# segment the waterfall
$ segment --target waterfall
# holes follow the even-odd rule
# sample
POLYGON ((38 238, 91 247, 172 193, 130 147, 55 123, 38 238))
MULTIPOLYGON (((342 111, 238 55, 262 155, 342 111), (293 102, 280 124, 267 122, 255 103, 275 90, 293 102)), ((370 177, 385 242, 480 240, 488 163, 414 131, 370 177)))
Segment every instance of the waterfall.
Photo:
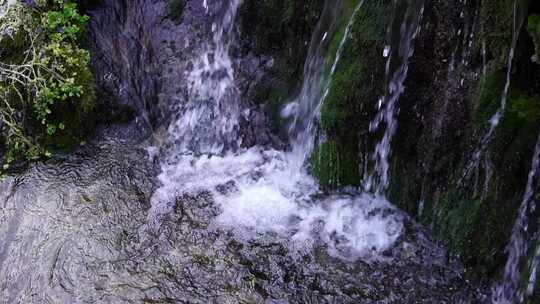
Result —
POLYGON ((341 57, 346 42, 350 37, 350 33, 355 19, 365 0, 360 0, 353 12, 346 26, 342 40, 341 40, 334 60, 330 69, 329 75, 325 75, 325 62, 326 48, 330 42, 330 38, 337 29, 338 23, 337 10, 341 5, 333 5, 327 1, 324 11, 325 15, 321 16, 321 21, 326 20, 331 20, 333 21, 320 22, 315 31, 304 70, 304 84, 301 92, 295 100, 284 107, 281 115, 285 118, 293 116, 293 120, 289 126, 289 136, 292 148, 292 153, 291 155, 295 157, 294 162, 299 166, 303 166, 313 151, 316 140, 318 129, 320 110, 329 92, 331 81, 341 57), (320 26, 326 23, 331 24, 325 32, 320 26))
MULTIPOLYGON (((327 0, 310 44, 309 53, 305 63, 302 88, 298 97, 284 108, 283 113, 292 119, 289 130, 291 151, 279 151, 264 147, 241 148, 238 142, 237 119, 243 110, 238 100, 238 91, 234 84, 234 66, 227 50, 234 41, 234 20, 241 1, 233 0, 224 3, 226 12, 221 22, 215 22, 212 43, 203 46, 202 56, 195 59, 195 69, 189 76, 189 99, 176 107, 176 119, 168 129, 169 139, 161 152, 161 173, 158 177, 162 185, 152 196, 152 207, 148 218, 149 225, 158 228, 162 219, 173 210, 177 199, 185 194, 210 193, 221 212, 213 221, 212 228, 230 230, 239 239, 246 241, 268 233, 279 236, 294 250, 307 250, 315 246, 324 246, 332 256, 348 260, 365 259, 383 259, 380 253, 391 247, 403 232, 403 215, 383 197, 374 194, 350 192, 325 196, 321 194, 317 183, 307 170, 305 164, 313 149, 318 130, 319 109, 329 88, 329 83, 354 22, 354 18, 361 9, 362 1, 358 2, 355 12, 346 23, 341 22, 342 1, 327 0), (329 74, 325 64, 326 52, 337 29, 340 24, 346 24, 345 34, 329 74), (213 53, 216 60, 206 60, 213 53)), ((214 7, 209 3, 210 11, 214 7)))
POLYGON ((301 168, 310 156, 314 147, 316 134, 318 130, 318 117, 323 98, 321 87, 327 86, 329 81, 324 71, 326 50, 330 42, 330 38, 338 28, 339 15, 338 8, 341 6, 326 0, 324 9, 313 35, 305 65, 304 66, 304 81, 299 95, 290 103, 285 106, 282 111, 283 118, 293 118, 288 128, 288 132, 292 149, 290 156, 294 158, 290 161, 295 164, 297 168, 301 168))
MULTIPOLYGON (((170 199, 178 194, 176 182, 183 176, 178 176, 178 166, 183 165, 182 159, 197 159, 199 155, 219 155, 231 149, 236 149, 240 146, 238 130, 239 118, 241 112, 239 92, 234 83, 234 75, 233 64, 229 54, 229 50, 234 37, 233 33, 237 12, 242 0, 231 0, 224 3, 223 14, 218 22, 212 23, 212 37, 210 42, 203 45, 198 57, 193 60, 193 70, 188 73, 188 99, 182 104, 175 105, 178 118, 168 127, 168 145, 163 155, 161 180, 164 186, 157 190, 152 200, 151 221, 159 223, 161 217, 169 213, 172 207, 170 199)), ((207 13, 209 9, 208 3, 204 1, 203 6, 207 13)))
MULTIPOLYGON (((525 297, 530 295, 533 290, 529 287, 524 291, 520 291, 520 283, 522 271, 522 265, 523 259, 527 257, 527 253, 529 248, 529 239, 530 234, 528 230, 529 224, 529 217, 536 207, 536 203, 534 195, 539 183, 540 159, 540 135, 537 141, 525 192, 512 232, 511 238, 507 247, 508 259, 504 271, 503 279, 501 284, 495 288, 493 296, 492 302, 500 304, 523 303, 525 297)), ((531 263, 530 269, 531 273, 529 282, 533 282, 532 287, 536 279, 536 272, 540 255, 540 250, 537 249, 531 263)))
POLYGON ((239 129, 239 116, 241 112, 240 95, 234 83, 234 75, 233 64, 229 54, 229 49, 234 37, 233 31, 238 8, 241 4, 242 0, 230 0, 219 23, 212 24, 213 37, 211 42, 204 46, 199 57, 193 61, 194 69, 188 75, 188 91, 189 97, 186 103, 178 110, 183 117, 170 126, 169 133, 172 137, 170 141, 176 143, 174 155, 179 150, 189 153, 204 154, 219 154, 232 149, 237 149, 240 145, 238 129, 239 129))
MULTIPOLYGON (((393 21, 389 26, 390 45, 386 47, 383 55, 387 56, 386 71, 387 84, 386 95, 380 98, 378 106, 380 111, 370 125, 370 131, 375 132, 381 128, 383 122, 385 126, 385 131, 383 136, 379 143, 375 146, 375 151, 371 158, 374 163, 374 167, 372 172, 366 174, 363 185, 364 190, 378 193, 382 193, 387 189, 389 182, 389 157, 391 153, 391 145, 393 137, 397 129, 397 113, 399 100, 405 89, 404 83, 407 78, 409 60, 414 51, 413 45, 413 41, 418 32, 424 8, 424 0, 410 0, 399 30, 397 49, 394 45, 393 42, 397 34, 393 30, 393 21)), ((396 19, 401 7, 399 1, 394 1, 394 19, 396 19)))
MULTIPOLYGON (((511 84, 511 77, 515 53, 515 51, 519 37, 520 32, 526 17, 526 7, 518 5, 518 0, 515 0, 513 6, 513 22, 512 39, 508 57, 506 77, 505 83, 501 97, 498 110, 493 114, 489 120, 489 128, 485 135, 482 138, 477 148, 473 153, 472 160, 465 170, 462 181, 471 174, 473 170, 479 167, 481 159, 488 148, 494 133, 501 120, 503 117, 506 110, 508 96, 511 84)), ((483 42, 483 48, 482 50, 484 58, 485 56, 485 42, 483 42)), ((485 75, 485 64, 484 62, 484 77, 485 75)))

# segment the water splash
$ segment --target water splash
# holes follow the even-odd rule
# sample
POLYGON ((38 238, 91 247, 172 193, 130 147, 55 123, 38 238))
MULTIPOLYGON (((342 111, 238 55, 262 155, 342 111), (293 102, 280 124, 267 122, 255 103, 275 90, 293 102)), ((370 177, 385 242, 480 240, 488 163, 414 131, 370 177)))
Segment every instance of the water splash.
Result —
MULTIPOLYGON (((520 290, 520 283, 522 271, 521 263, 526 256, 529 248, 529 219, 530 215, 536 208, 536 203, 534 195, 539 183, 540 161, 540 135, 537 141, 525 192, 512 232, 511 238, 507 247, 508 255, 508 259, 505 268, 502 283, 495 288, 492 298, 492 302, 498 304, 523 303, 526 296, 530 296, 533 290, 529 287, 524 291, 520 290)), ((538 248, 531 263, 531 277, 529 281, 534 283, 539 259, 540 259, 538 248)))
POLYGON ((329 76, 325 75, 325 56, 332 37, 339 25, 341 2, 326 1, 324 9, 313 35, 304 70, 304 79, 300 95, 282 111, 292 118, 289 132, 291 139, 291 151, 278 151, 262 147, 240 149, 234 143, 237 137, 236 119, 243 109, 235 100, 234 71, 228 54, 233 28, 233 22, 240 2, 234 0, 229 3, 223 22, 215 24, 215 33, 211 51, 217 53, 215 61, 207 61, 207 53, 196 61, 200 67, 190 74, 190 98, 186 105, 178 107, 178 119, 169 128, 171 147, 166 150, 159 179, 163 185, 153 194, 149 223, 155 228, 159 228, 160 222, 175 206, 177 198, 185 194, 210 192, 214 201, 221 207, 221 212, 212 223, 212 228, 230 230, 240 239, 252 239, 266 233, 278 235, 294 249, 308 250, 314 246, 324 245, 332 256, 348 260, 363 259, 382 259, 380 254, 391 247, 403 231, 404 215, 396 209, 382 196, 372 194, 351 192, 327 197, 322 197, 316 180, 306 171, 305 163, 312 151, 317 133, 319 110, 329 86, 329 78, 334 72, 353 24, 353 20, 362 5, 360 1, 348 23, 329 76), (217 81, 210 77, 218 71, 222 71, 217 81), (223 131, 212 133, 214 129, 223 131))
MULTIPOLYGON (((164 186, 157 190, 152 199, 152 209, 149 217, 154 226, 159 226, 162 217, 168 214, 172 209, 174 199, 179 191, 177 183, 181 178, 176 172, 179 166, 184 165, 184 158, 194 158, 198 155, 219 155, 228 150, 236 149, 240 146, 238 131, 238 119, 241 111, 239 93, 234 83, 234 75, 233 64, 229 54, 229 49, 233 39, 234 23, 241 0, 231 0, 223 7, 224 13, 219 22, 212 24, 212 42, 203 45, 199 57, 193 61, 194 69, 187 75, 188 83, 188 97, 185 103, 176 105, 175 111, 179 118, 168 127, 168 146, 162 158, 162 173, 160 178, 164 186)), ((208 4, 204 3, 207 9, 208 4)))
MULTIPOLYGON (((412 0, 408 5, 407 9, 400 28, 397 49, 391 45, 385 48, 385 54, 388 59, 386 65, 387 91, 386 95, 381 98, 378 105, 379 111, 377 115, 370 125, 370 131, 375 132, 381 128, 383 122, 385 126, 385 131, 383 137, 376 146, 375 151, 371 158, 374 163, 374 167, 372 171, 365 174, 363 186, 364 190, 378 193, 382 193, 387 189, 389 182, 389 157, 391 153, 391 142, 396 131, 398 122, 396 118, 399 100, 405 89, 404 84, 408 74, 409 60, 414 51, 413 45, 413 41, 419 30, 424 8, 424 0, 412 0)), ((394 1, 394 14, 398 14, 401 7, 399 1, 394 1)), ((393 25, 391 23, 389 27, 390 40, 393 40, 397 33, 393 33, 392 29, 393 25)))

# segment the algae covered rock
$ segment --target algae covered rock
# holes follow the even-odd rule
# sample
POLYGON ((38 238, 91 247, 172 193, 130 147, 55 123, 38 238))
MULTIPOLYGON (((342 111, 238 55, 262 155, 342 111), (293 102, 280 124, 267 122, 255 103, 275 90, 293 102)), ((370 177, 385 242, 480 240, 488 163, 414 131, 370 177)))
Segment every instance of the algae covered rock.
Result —
POLYGON ((313 162, 314 172, 323 188, 329 189, 349 185, 359 185, 362 174, 362 164, 366 155, 366 151, 373 147, 368 144, 369 124, 375 115, 377 102, 384 93, 385 67, 385 59, 382 54, 385 47, 386 30, 390 22, 391 8, 390 1, 365 1, 357 13, 353 17, 354 1, 345 1, 342 10, 342 24, 333 38, 327 56, 327 64, 330 68, 336 62, 335 74, 329 76, 330 83, 327 96, 323 101, 321 112, 321 126, 330 143, 323 143, 319 150, 327 152, 317 154, 313 162), (336 59, 336 53, 340 44, 344 40, 345 29, 349 21, 352 25, 349 37, 345 37, 341 56, 336 59), (348 159, 352 167, 346 166, 336 167, 335 160, 348 159), (357 170, 358 174, 351 174, 351 167, 357 170))

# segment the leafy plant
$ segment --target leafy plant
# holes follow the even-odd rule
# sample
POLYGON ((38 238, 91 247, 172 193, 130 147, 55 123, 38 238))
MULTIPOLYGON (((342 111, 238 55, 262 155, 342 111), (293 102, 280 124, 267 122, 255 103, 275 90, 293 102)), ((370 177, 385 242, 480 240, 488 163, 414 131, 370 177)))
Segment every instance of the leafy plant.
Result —
POLYGON ((79 127, 66 121, 83 120, 93 110, 95 102, 95 86, 93 77, 89 69, 90 55, 88 51, 81 48, 79 42, 84 32, 89 17, 79 14, 76 3, 61 0, 45 1, 41 0, 25 4, 18 3, 9 8, 6 15, 0 21, 0 45, 12 50, 0 55, 0 114, 2 121, 2 137, 7 150, 4 156, 4 170, 13 162, 22 159, 33 159, 50 155, 48 149, 57 145, 57 138, 65 138, 59 132, 77 134, 76 130, 67 130, 68 126, 72 128, 79 127))

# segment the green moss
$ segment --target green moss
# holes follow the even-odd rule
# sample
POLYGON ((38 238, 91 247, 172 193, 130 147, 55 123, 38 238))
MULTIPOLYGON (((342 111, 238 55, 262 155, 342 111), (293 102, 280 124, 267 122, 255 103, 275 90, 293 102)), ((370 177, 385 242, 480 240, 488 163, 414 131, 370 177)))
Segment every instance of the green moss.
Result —
POLYGON ((475 129, 480 129, 486 128, 490 118, 497 112, 501 104, 501 95, 504 89, 504 86, 506 74, 504 71, 499 71, 488 74, 484 77, 479 84, 473 107, 473 125, 475 129))
MULTIPOLYGON (((520 92, 511 92, 509 97, 507 110, 497 129, 493 140, 488 150, 493 151, 493 162, 497 173, 512 172, 528 172, 530 168, 530 163, 540 124, 540 99, 537 97, 530 97, 520 92)), ((510 175, 504 183, 505 190, 510 191, 523 191, 522 187, 525 183, 521 180, 517 180, 510 175)))
MULTIPOLYGON (((514 81, 508 96, 506 110, 495 131, 485 154, 490 163, 486 169, 484 161, 480 165, 478 181, 472 180, 459 187, 455 182, 441 192, 440 198, 426 206, 424 222, 436 223, 441 235, 455 252, 460 255, 465 265, 473 270, 476 275, 488 277, 496 274, 505 261, 504 249, 508 241, 522 197, 530 168, 534 148, 540 128, 540 98, 521 89, 518 82, 514 81), (485 170, 492 171, 487 188, 483 188, 486 181, 485 170), (481 189, 473 189, 475 181, 481 189)), ((504 86, 506 73, 501 70, 488 75, 482 84, 476 99, 472 115, 472 133, 483 135, 487 131, 488 121, 499 107, 504 86)), ((452 180, 457 180, 461 171, 457 170, 456 176, 452 180)))
POLYGON ((482 28, 480 38, 482 42, 485 42, 487 51, 493 59, 493 64, 498 68, 504 67, 507 61, 508 51, 512 40, 513 10, 514 0, 491 0, 489 1, 483 1, 482 4, 480 13, 481 27, 482 28))
MULTIPOLYGON (((343 52, 331 81, 329 93, 322 106, 321 117, 323 128, 328 134, 343 134, 342 131, 350 132, 351 126, 357 125, 355 121, 360 121, 371 110, 382 93, 384 72, 384 59, 381 55, 384 48, 384 41, 385 31, 388 20, 385 16, 388 1, 365 1, 363 8, 355 18, 350 39, 346 41, 343 52)), ((328 57, 335 56, 335 52, 329 52, 328 57)), ((363 123, 364 127, 368 124, 363 123)))
POLYGON ((181 23, 185 6, 185 0, 169 0, 168 3, 169 17, 178 24, 181 23))
POLYGON ((328 141, 317 147, 312 157, 313 170, 316 176, 318 176, 321 188, 325 190, 330 190, 347 185, 358 186, 360 182, 360 178, 358 158, 358 150, 357 145, 351 145, 355 140, 348 140, 328 141))
MULTIPOLYGON (((384 70, 385 61, 382 55, 385 43, 385 35, 388 22, 389 1, 365 1, 362 8, 355 17, 354 23, 330 83, 328 95, 324 101, 321 110, 321 120, 322 128, 331 143, 321 149, 327 150, 327 163, 320 167, 325 169, 315 170, 315 174, 325 186, 332 187, 351 185, 357 185, 360 181, 358 166, 335 166, 329 162, 338 156, 350 158, 351 164, 359 164, 362 157, 359 152, 360 141, 363 141, 361 134, 368 134, 369 123, 375 115, 376 103, 379 98, 383 94, 384 70), (327 182, 340 176, 339 183, 327 182), (355 174, 351 174, 348 170, 355 170, 355 174)), ((344 24, 341 30, 334 37, 327 55, 327 62, 334 61, 339 43, 343 37, 344 24)), ((346 1, 343 14, 351 17, 355 1, 346 1)), ((349 23, 347 19, 343 23, 349 23)))
POLYGON ((436 208, 435 218, 440 228, 439 232, 448 245, 460 258, 466 266, 473 270, 476 276, 487 277, 494 275, 498 272, 500 265, 504 265, 505 257, 503 253, 508 239, 514 218, 513 213, 516 209, 503 205, 498 205, 496 197, 489 197, 485 199, 460 199, 450 194, 428 209, 436 208))
POLYGON ((340 23, 333 37, 328 50, 328 55, 326 59, 326 64, 328 68, 331 67, 337 55, 338 50, 346 30, 347 25, 349 20, 354 12, 358 1, 352 0, 343 0, 342 2, 340 23))
MULTIPOLYGON (((357 101, 360 96, 358 90, 354 88, 359 85, 354 78, 359 76, 358 74, 362 69, 361 62, 352 60, 345 60, 349 61, 341 67, 332 79, 329 94, 322 107, 321 112, 321 119, 322 125, 325 131, 330 134, 341 134, 344 130, 347 134, 354 130, 348 129, 355 117, 356 111, 352 111, 356 106, 357 101)), ((362 106, 365 105, 361 103, 358 105, 362 106)))

